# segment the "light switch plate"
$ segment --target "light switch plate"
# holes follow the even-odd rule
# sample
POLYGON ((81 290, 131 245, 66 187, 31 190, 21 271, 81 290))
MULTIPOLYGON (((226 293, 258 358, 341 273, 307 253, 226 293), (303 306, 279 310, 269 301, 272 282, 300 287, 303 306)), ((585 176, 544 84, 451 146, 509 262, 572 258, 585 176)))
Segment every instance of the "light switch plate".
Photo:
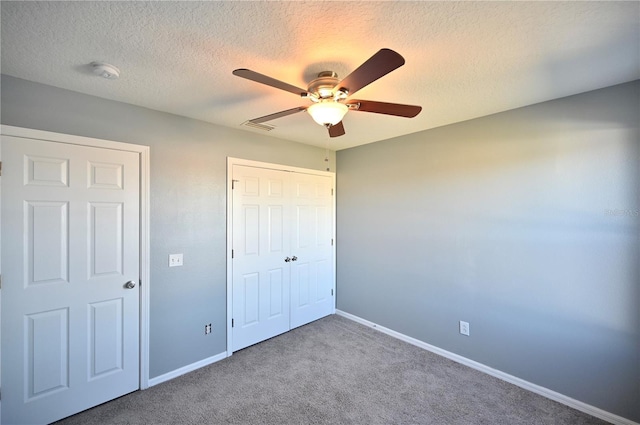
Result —
POLYGON ((184 254, 180 253, 178 254, 170 254, 169 257, 169 267, 183 266, 183 255, 184 254))

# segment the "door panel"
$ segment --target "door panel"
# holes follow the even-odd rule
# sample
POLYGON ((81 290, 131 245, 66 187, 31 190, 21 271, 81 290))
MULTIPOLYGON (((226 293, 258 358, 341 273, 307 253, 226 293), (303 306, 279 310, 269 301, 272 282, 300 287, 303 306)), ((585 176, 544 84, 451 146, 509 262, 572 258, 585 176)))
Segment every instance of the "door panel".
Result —
POLYGON ((28 260, 25 264, 27 270, 25 282, 26 286, 48 283, 68 283, 69 277, 67 268, 69 263, 68 242, 69 231, 68 226, 68 202, 50 202, 26 201, 26 207, 23 211, 25 216, 24 221, 26 225, 25 231, 28 242, 26 248, 28 260))
POLYGON ((26 358, 30 360, 26 367, 27 371, 27 380, 29 384, 27 390, 27 401, 61 389, 68 388, 68 376, 69 366, 67 349, 69 344, 68 327, 68 308, 45 312, 25 315, 26 322, 24 339, 28 345, 26 358))
POLYGON ((289 248, 289 238, 287 210, 288 195, 286 182, 287 174, 277 171, 234 165, 232 174, 234 182, 232 227, 234 244, 232 295, 232 303, 234 323, 232 352, 241 349, 289 330, 289 273, 285 258, 289 248))
POLYGON ((124 326, 123 307, 123 298, 118 299, 103 301, 90 304, 89 335, 90 349, 89 347, 90 369, 90 374, 89 379, 96 379, 106 374, 122 370, 123 365, 122 340, 122 331, 124 326))
POLYGON ((291 284, 291 329, 300 326, 328 315, 332 312, 333 302, 332 290, 334 286, 333 269, 333 252, 331 241, 333 229, 332 222, 333 216, 332 212, 333 200, 331 191, 332 187, 331 177, 325 176, 297 173, 291 173, 293 187, 292 206, 296 212, 293 223, 293 244, 291 250, 297 258, 296 262, 292 263, 291 284))
POLYGON ((92 202, 89 205, 89 222, 90 242, 89 246, 90 278, 95 278, 107 275, 122 275, 123 242, 124 238, 123 231, 123 203, 115 203, 92 202))
POLYGON ((52 422, 135 390, 139 388, 139 286, 127 290, 124 285, 129 279, 137 283, 139 276, 139 157, 137 153, 3 136, 2 227, 3 242, 2 353, 2 422, 11 424, 52 422))

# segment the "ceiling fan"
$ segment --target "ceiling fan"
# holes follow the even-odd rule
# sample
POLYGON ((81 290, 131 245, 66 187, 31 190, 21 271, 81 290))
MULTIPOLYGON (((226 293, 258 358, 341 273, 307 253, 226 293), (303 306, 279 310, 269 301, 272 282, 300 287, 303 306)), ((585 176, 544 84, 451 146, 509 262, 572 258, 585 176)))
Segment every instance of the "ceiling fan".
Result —
POLYGON ((234 75, 296 94, 311 101, 311 106, 301 106, 249 120, 250 123, 256 124, 287 116, 302 111, 307 111, 318 124, 325 126, 328 130, 330 137, 336 137, 344 135, 345 131, 342 119, 349 110, 376 113, 411 118, 419 114, 422 108, 418 106, 363 100, 350 99, 349 97, 364 87, 403 65, 405 61, 401 55, 391 49, 381 49, 345 78, 340 80, 335 72, 331 71, 320 72, 317 78, 309 83, 307 90, 300 88, 248 69, 237 69, 233 71, 234 75))

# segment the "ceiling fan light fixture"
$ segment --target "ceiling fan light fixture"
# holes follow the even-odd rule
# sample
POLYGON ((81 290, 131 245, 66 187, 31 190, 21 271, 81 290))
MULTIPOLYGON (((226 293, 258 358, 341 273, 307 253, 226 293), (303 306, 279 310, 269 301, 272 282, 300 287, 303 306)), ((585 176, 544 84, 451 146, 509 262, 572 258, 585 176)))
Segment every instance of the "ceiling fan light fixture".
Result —
POLYGON ((314 121, 323 126, 332 126, 337 124, 342 121, 343 118, 349 108, 345 104, 333 101, 325 101, 312 104, 312 105, 307 108, 307 112, 310 114, 314 121))

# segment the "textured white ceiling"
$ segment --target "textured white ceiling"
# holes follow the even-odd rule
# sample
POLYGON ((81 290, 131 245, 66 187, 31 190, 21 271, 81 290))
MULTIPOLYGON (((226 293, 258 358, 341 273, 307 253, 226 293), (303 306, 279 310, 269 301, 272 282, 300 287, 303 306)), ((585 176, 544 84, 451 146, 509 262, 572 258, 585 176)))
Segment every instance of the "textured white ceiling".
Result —
POLYGON ((337 150, 398 136, 640 78, 640 2, 322 2, 254 2, 236 1, 214 2, 15 2, 1 1, 1 72, 12 76, 253 132, 263 131, 240 126, 244 121, 308 103, 296 95, 233 76, 232 70, 245 67, 302 88, 322 70, 332 70, 344 77, 381 48, 391 48, 404 56, 407 64, 359 91, 356 97, 362 99, 422 105, 423 113, 412 119, 349 111, 344 120, 347 135, 333 139, 304 112, 268 122, 276 127, 268 135, 337 150), (86 65, 93 61, 105 61, 121 68, 121 78, 113 82, 93 76, 86 65))

